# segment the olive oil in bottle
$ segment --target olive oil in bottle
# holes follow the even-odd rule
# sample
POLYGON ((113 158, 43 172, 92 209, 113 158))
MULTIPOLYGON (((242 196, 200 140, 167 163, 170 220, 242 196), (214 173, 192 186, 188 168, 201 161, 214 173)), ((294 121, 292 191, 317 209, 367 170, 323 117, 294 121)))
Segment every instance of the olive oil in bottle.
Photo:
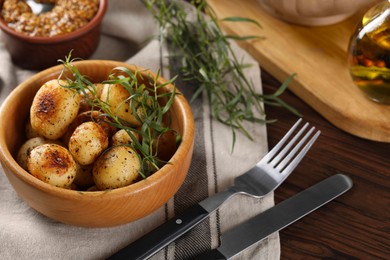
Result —
POLYGON ((349 64, 350 73, 355 84, 371 99, 380 103, 390 104, 390 5, 389 0, 386 0, 374 6, 366 12, 361 21, 360 25, 352 36, 350 41, 349 50, 349 64))

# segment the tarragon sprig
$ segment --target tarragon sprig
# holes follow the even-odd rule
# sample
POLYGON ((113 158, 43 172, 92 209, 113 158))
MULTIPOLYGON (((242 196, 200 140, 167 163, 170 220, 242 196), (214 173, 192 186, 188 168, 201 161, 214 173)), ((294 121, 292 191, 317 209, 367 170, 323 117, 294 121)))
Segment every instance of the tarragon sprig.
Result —
MULTIPOLYGON (((263 109, 263 102, 268 104, 281 106, 294 113, 299 114, 295 109, 288 105, 279 98, 280 94, 286 89, 287 85, 292 79, 293 75, 272 95, 264 95, 256 91, 252 82, 247 79, 244 70, 248 65, 239 60, 232 48, 229 40, 261 39, 263 37, 255 36, 240 37, 224 34, 219 25, 215 13, 204 0, 196 0, 192 1, 193 12, 188 12, 186 4, 180 1, 148 0, 142 0, 158 22, 160 27, 160 39, 168 41, 178 53, 172 54, 181 58, 181 72, 184 81, 196 82, 197 89, 191 99, 197 98, 201 93, 206 92, 210 103, 212 116, 221 122, 231 127, 233 135, 233 147, 236 137, 236 129, 252 140, 251 134, 245 128, 243 121, 266 123, 276 121, 265 119, 265 113, 263 109)), ((248 22, 260 26, 258 22, 252 19, 237 17, 230 17, 223 20, 230 22, 248 22)))
POLYGON ((137 70, 133 71, 125 67, 120 66, 113 68, 107 80, 100 82, 91 82, 86 75, 82 75, 73 62, 77 59, 71 59, 70 55, 64 60, 59 60, 63 65, 63 70, 59 78, 66 79, 67 85, 65 87, 73 89, 80 93, 82 93, 88 105, 95 111, 100 111, 102 120, 109 118, 105 122, 119 129, 124 129, 129 135, 133 142, 129 145, 137 151, 142 162, 142 168, 140 175, 144 178, 156 171, 167 162, 160 160, 157 154, 156 141, 165 133, 172 130, 165 123, 170 108, 177 93, 175 87, 172 92, 161 91, 165 86, 174 82, 175 78, 168 80, 162 84, 158 84, 159 71, 153 79, 150 74, 146 80, 141 72, 137 70), (130 106, 132 113, 142 125, 139 127, 132 127, 129 123, 118 117, 107 102, 98 98, 96 83, 107 84, 121 84, 129 93, 129 99, 122 102, 127 102, 131 100, 136 100, 136 102, 130 102, 130 106), (137 134, 141 136, 140 140, 134 135, 137 134), (138 113, 141 109, 142 113, 138 113))

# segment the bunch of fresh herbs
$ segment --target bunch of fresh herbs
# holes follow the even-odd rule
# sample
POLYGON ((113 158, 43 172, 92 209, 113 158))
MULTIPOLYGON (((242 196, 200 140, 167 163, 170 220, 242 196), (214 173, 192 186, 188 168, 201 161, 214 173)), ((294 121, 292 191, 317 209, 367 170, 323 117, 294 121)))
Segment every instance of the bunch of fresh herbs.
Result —
MULTIPOLYGON (((224 34, 219 25, 217 17, 211 7, 207 5, 206 0, 191 0, 192 11, 187 8, 189 4, 182 1, 148 0, 142 0, 160 25, 160 40, 169 42, 179 52, 171 55, 181 56, 181 72, 184 81, 196 82, 197 89, 191 99, 197 98, 201 93, 206 92, 210 103, 212 116, 221 122, 231 127, 233 135, 233 147, 236 139, 236 129, 252 140, 251 134, 245 128, 243 121, 263 123, 271 122, 275 120, 266 120, 263 108, 263 103, 277 106, 281 106, 294 113, 299 114, 295 109, 284 102, 279 98, 293 78, 293 75, 288 78, 274 94, 266 95, 256 92, 252 82, 246 78, 244 70, 248 65, 241 62, 235 54, 229 41, 230 39, 243 40, 257 38, 261 41, 261 37, 255 36, 238 37, 224 34)), ((237 17, 230 17, 223 20, 233 22, 246 22, 261 26, 258 22, 252 19, 237 17)))

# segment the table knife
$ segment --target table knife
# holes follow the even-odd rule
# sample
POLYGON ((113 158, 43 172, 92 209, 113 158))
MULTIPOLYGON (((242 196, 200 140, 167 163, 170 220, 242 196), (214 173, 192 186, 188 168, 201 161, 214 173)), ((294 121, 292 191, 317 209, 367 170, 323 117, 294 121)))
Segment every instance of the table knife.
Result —
POLYGON ((208 260, 215 259, 229 259, 238 254, 255 243, 260 241, 272 234, 286 227, 327 203, 347 191, 352 187, 352 180, 347 176, 342 174, 338 174, 324 180, 317 184, 280 203, 273 207, 222 234, 221 239, 221 244, 219 248, 209 251, 197 257, 196 259, 208 260))

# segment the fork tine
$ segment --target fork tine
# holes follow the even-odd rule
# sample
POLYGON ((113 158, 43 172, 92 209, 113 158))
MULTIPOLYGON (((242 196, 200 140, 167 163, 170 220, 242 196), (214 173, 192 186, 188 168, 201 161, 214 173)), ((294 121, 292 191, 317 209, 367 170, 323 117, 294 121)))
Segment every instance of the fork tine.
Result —
MULTIPOLYGON (((280 159, 284 159, 280 162, 274 163, 273 164, 278 166, 275 168, 281 172, 287 164, 293 158, 300 148, 312 133, 313 132, 315 128, 313 126, 306 134, 298 143, 298 144, 294 146, 294 147, 289 153, 286 157, 280 159)), ((285 147, 288 148, 283 150, 285 150, 283 155, 285 154, 290 147, 285 147)), ((295 140, 294 140, 289 143, 295 142, 295 140)))
POLYGON ((320 134, 321 132, 319 129, 315 134, 307 143, 299 153, 289 164, 281 173, 284 177, 285 178, 296 168, 299 163, 309 150, 320 134))
POLYGON ((280 149, 291 135, 295 130, 298 126, 302 120, 302 118, 301 118, 297 120, 297 121, 284 136, 274 147, 272 150, 267 153, 259 163, 266 163, 276 155, 280 149))
POLYGON ((298 132, 289 142, 279 153, 278 155, 269 162, 270 163, 275 166, 279 164, 282 159, 283 159, 285 155, 295 143, 302 134, 305 131, 309 124, 307 122, 298 132))

